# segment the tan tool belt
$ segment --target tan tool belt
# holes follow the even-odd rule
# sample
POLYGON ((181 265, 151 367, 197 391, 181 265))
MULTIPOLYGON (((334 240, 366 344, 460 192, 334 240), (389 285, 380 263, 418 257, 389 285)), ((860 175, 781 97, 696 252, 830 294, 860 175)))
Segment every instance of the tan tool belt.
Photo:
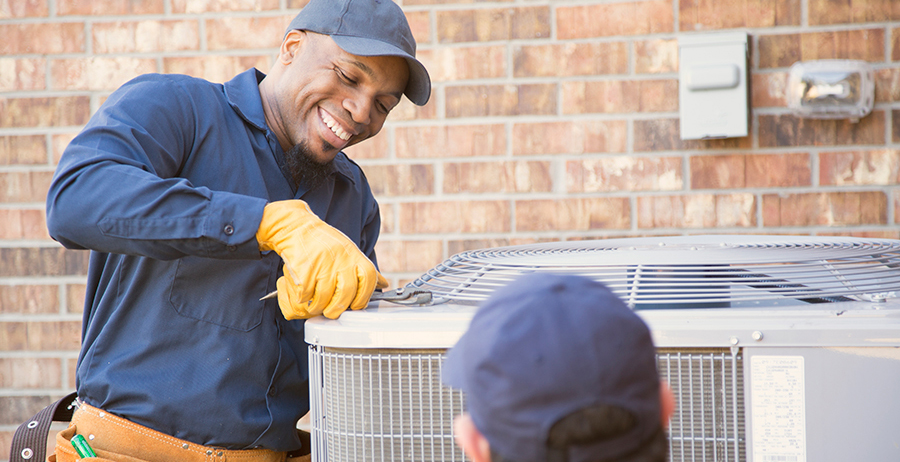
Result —
POLYGON ((56 435, 56 453, 47 458, 49 462, 73 462, 79 459, 70 441, 76 433, 84 436, 97 454, 97 458, 91 460, 117 462, 169 462, 173 461, 192 462, 230 461, 241 462, 277 462, 309 460, 309 456, 298 458, 286 458, 286 454, 265 449, 239 450, 230 450, 200 445, 176 438, 134 423, 89 405, 81 403, 73 415, 71 425, 56 435))

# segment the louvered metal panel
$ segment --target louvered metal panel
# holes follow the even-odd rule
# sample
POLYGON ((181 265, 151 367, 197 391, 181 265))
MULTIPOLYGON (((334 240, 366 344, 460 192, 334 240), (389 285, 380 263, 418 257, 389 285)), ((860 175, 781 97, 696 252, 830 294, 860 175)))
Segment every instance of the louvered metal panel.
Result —
MULTIPOLYGON (((452 438, 452 419, 464 410, 464 393, 444 386, 439 379, 444 350, 365 350, 330 348, 310 346, 311 377, 321 382, 321 388, 313 391, 312 431, 315 436, 314 449, 315 460, 335 462, 370 461, 460 461, 467 460, 452 438)), ((658 352, 658 367, 662 378, 668 381, 679 405, 670 423, 670 460, 674 462, 727 462, 744 460, 745 448, 742 365, 740 354, 727 349, 663 349, 658 352)))

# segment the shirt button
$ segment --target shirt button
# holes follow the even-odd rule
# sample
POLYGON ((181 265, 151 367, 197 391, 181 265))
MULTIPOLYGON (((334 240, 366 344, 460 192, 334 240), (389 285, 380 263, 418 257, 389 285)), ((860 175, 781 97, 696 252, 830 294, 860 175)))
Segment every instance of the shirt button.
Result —
POLYGON ((227 248, 228 251, 232 252, 236 251, 236 246, 234 245, 228 245, 227 248))
POLYGON ((271 387, 268 391, 268 396, 273 397, 276 395, 276 391, 274 387, 271 387))
POLYGON ((223 230, 225 234, 230 236, 231 235, 234 233, 234 228, 231 224, 227 224, 226 226, 225 224, 224 230, 223 230))

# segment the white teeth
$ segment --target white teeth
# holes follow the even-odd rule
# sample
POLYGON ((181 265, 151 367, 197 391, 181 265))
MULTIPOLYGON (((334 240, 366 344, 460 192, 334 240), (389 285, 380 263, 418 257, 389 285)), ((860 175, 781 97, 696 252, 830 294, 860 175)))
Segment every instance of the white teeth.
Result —
POLYGON ((350 134, 343 130, 337 122, 326 113, 322 112, 322 118, 323 122, 340 138, 345 141, 349 140, 350 134))

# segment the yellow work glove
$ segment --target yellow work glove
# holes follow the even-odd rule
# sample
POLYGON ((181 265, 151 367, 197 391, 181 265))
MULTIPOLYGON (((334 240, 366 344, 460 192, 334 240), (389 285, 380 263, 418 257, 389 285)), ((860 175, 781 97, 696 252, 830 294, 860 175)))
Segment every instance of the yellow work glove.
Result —
POLYGON ((279 254, 284 262, 284 276, 277 281, 278 304, 286 319, 304 319, 323 314, 328 318, 335 319, 348 308, 357 310, 365 307, 375 288, 387 288, 388 282, 377 270, 375 266, 350 239, 338 230, 318 218, 303 200, 284 200, 266 204, 256 237, 261 251, 273 250, 279 254))

